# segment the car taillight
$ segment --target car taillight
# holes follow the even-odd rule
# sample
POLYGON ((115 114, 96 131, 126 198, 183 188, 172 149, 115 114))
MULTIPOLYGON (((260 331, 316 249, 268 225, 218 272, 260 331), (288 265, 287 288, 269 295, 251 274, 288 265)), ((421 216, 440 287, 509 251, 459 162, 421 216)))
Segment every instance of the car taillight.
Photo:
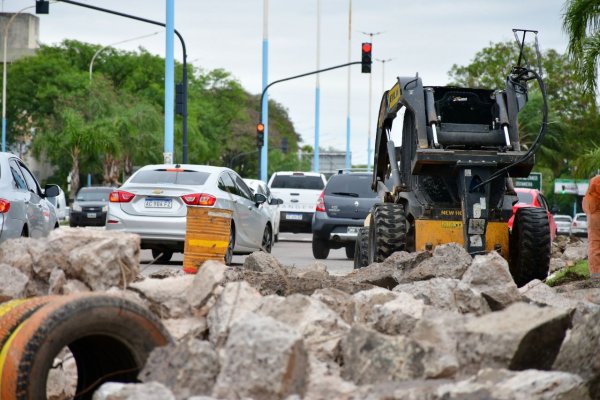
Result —
POLYGON ((317 201, 316 207, 316 211, 319 212, 325 212, 324 196, 324 192, 322 192, 319 197, 317 201))
POLYGON ((211 206, 213 206, 216 202, 216 197, 209 194, 201 193, 192 193, 194 194, 189 194, 181 196, 182 200, 188 205, 211 206))
POLYGON ((9 211, 10 207, 10 201, 2 199, 0 199, 0 213, 5 213, 9 211))
POLYGON ((129 192, 120 190, 118 190, 110 193, 109 197, 109 201, 111 202, 120 203, 126 203, 131 201, 135 196, 136 195, 129 192))

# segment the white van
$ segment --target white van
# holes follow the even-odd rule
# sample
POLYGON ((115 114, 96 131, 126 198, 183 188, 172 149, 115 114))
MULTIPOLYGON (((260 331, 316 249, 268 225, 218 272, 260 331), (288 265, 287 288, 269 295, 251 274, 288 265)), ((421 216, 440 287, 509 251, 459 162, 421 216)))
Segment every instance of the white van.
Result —
POLYGON ((302 232, 311 233, 312 220, 318 199, 326 184, 326 178, 324 174, 313 172, 302 172, 285 171, 274 173, 271 177, 268 184, 273 196, 284 201, 280 206, 280 232, 292 232, 297 233, 302 232))
POLYGON ((64 192, 61 188, 58 196, 54 197, 49 197, 48 200, 55 206, 57 218, 60 221, 67 221, 69 217, 69 209, 67 206, 66 197, 64 192))

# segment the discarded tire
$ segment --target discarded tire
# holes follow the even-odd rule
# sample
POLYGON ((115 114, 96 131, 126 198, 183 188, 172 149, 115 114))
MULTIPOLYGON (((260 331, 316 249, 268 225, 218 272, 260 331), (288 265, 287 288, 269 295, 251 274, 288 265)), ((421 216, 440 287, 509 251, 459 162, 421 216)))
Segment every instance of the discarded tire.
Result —
POLYGON ((137 382, 137 376, 151 351, 156 347, 165 345, 172 340, 158 318, 141 306, 123 298, 101 294, 76 294, 51 299, 37 309, 13 331, 0 352, 0 398, 4 400, 18 399, 23 400, 45 399, 48 374, 55 356, 66 346, 71 351, 77 366, 77 386, 75 399, 91 399, 95 390, 104 382, 137 382))
MULTIPOLYGON (((46 296, 27 299, 17 299, 6 302, 0 305, 0 349, 2 349, 13 333, 16 329, 38 309, 53 299, 57 299, 59 296, 46 296)), ((2 367, 2 363, 0 358, 0 372, 2 367)))

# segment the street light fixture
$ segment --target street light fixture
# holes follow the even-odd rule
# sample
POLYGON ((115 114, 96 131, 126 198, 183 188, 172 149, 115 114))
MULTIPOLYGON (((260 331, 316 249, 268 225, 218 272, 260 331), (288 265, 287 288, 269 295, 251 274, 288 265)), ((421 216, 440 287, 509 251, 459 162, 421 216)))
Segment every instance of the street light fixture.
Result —
POLYGON ((93 65, 94 62, 96 58, 101 52, 110 47, 121 44, 137 40, 156 35, 160 32, 158 31, 148 34, 120 41, 109 44, 101 48, 97 51, 96 51, 91 60, 89 67, 89 76, 90 82, 92 81, 93 65))
POLYGON ((7 59, 7 55, 8 37, 9 29, 16 17, 24 11, 30 9, 37 7, 35 6, 29 6, 24 8, 13 14, 6 25, 4 29, 3 54, 3 75, 2 98, 2 152, 6 152, 6 104, 7 96, 6 92, 7 86, 7 69, 6 65, 7 59))

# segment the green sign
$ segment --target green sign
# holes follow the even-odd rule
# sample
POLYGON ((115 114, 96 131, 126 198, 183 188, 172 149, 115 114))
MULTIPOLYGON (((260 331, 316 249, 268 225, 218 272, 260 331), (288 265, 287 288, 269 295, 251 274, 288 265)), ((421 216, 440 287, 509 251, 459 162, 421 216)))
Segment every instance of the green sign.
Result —
POLYGON ((524 178, 513 178, 513 183, 516 188, 521 188, 536 189, 540 191, 542 190, 542 174, 537 172, 531 172, 529 176, 524 178))

